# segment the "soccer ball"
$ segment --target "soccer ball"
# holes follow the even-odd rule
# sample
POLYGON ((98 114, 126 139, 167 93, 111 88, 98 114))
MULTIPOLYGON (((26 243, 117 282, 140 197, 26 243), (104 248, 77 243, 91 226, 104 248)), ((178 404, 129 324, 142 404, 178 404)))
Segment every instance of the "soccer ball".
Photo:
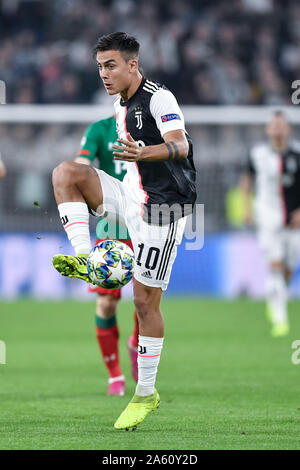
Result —
POLYGON ((99 286, 108 289, 117 289, 126 285, 133 278, 134 262, 134 254, 131 248, 123 242, 115 240, 105 240, 96 245, 88 256, 87 264, 87 268, 90 279, 99 286))

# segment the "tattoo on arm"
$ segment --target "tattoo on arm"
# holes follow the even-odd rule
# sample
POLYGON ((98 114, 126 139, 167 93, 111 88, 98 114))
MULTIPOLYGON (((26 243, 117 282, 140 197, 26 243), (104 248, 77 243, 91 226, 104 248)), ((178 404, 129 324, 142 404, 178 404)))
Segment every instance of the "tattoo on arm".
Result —
POLYGON ((169 153, 168 161, 169 160, 178 160, 180 159, 178 146, 177 145, 175 142, 172 141, 164 144, 167 146, 169 153))
POLYGON ((172 158, 175 160, 179 160, 180 156, 179 158, 179 150, 177 144, 175 142, 171 141, 170 144, 173 146, 174 150, 174 154, 172 158))
POLYGON ((168 160, 172 159, 173 157, 173 151, 172 146, 168 143, 166 142, 165 144, 167 147, 169 154, 168 160))

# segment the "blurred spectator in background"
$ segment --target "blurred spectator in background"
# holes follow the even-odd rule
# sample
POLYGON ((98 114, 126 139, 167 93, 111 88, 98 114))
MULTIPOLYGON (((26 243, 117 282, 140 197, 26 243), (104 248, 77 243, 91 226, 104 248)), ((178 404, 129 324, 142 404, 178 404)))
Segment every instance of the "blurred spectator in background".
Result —
POLYGON ((103 103, 103 98, 98 91, 99 85, 91 50, 98 36, 115 30, 125 30, 137 36, 141 43, 142 66, 146 74, 168 86, 178 97, 180 102, 186 104, 284 104, 290 102, 290 83, 300 77, 300 12, 297 0, 235 0, 231 2, 200 0, 176 0, 169 4, 156 0, 149 2, 145 0, 54 0, 50 2, 39 0, 0 0, 0 77, 7 85, 7 102, 22 103, 103 103))

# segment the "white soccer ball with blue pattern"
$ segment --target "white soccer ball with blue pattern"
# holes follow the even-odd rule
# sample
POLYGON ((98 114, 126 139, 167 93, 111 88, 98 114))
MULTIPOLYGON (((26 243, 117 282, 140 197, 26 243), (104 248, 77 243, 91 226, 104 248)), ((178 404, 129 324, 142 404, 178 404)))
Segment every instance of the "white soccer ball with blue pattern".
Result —
POLYGON ((108 289, 117 289, 126 285, 133 278, 134 264, 134 254, 131 248, 123 242, 116 240, 105 240, 95 246, 89 255, 87 262, 88 273, 91 280, 93 282, 99 286, 108 289))

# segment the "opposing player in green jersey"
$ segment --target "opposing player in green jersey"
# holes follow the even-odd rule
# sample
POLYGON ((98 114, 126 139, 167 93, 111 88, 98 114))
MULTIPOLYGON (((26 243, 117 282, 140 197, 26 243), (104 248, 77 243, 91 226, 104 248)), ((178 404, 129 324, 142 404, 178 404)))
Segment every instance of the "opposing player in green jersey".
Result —
MULTIPOLYGON (((116 316, 118 303, 121 297, 121 289, 105 289, 101 287, 90 287, 89 291, 98 293, 96 304, 96 333, 100 349, 109 374, 109 382, 108 395, 124 395, 125 391, 125 379, 120 366, 118 346, 119 333, 116 316)), ((124 162, 113 160, 113 150, 112 146, 117 140, 116 121, 114 116, 92 123, 87 129, 82 139, 80 149, 75 160, 78 163, 95 165, 95 159, 97 159, 99 168, 117 179, 122 180, 126 171, 124 162)), ((119 239, 133 248, 130 240, 127 229, 116 224, 100 218, 96 228, 96 237, 98 242, 104 239, 111 238, 119 239)), ((136 312, 134 314, 134 331, 127 344, 131 360, 132 372, 133 377, 137 382, 137 357, 138 335, 138 324, 136 312)))

